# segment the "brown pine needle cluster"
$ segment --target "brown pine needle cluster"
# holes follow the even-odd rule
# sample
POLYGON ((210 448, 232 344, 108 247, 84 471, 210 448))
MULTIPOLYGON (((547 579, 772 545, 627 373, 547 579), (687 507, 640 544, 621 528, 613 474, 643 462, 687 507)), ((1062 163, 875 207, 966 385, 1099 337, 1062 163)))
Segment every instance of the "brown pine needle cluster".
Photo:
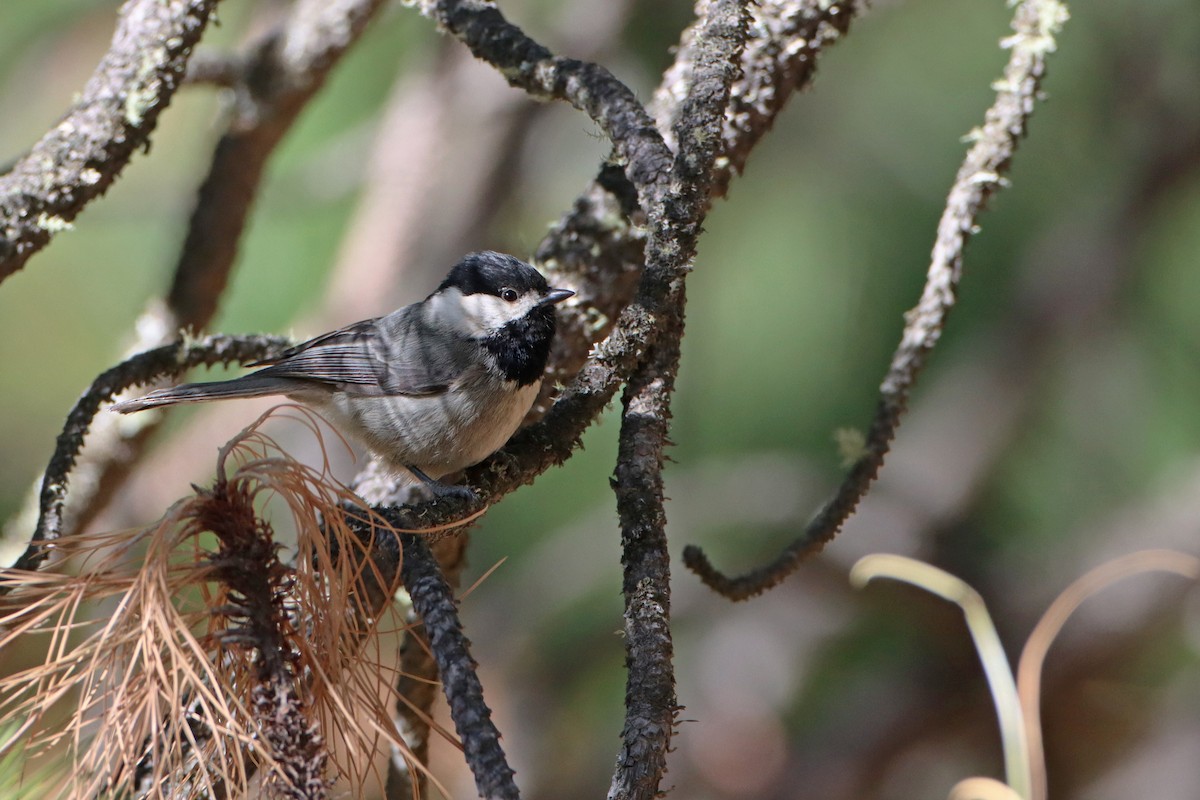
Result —
MULTIPOLYGON (((382 586, 390 598, 396 578, 374 568, 370 548, 379 536, 399 534, 369 512, 351 491, 331 478, 327 459, 318 470, 294 460, 260 429, 268 413, 220 450, 215 483, 176 503, 155 525, 143 530, 78 536, 55 543, 74 574, 7 571, 0 578, 12 591, 0 599, 0 654, 37 648, 43 660, 0 677, 0 718, 21 721, 0 746, 2 752, 25 748, 26 764, 67 761, 50 796, 238 797, 262 793, 287 798, 324 798, 336 778, 360 786, 370 774, 370 755, 389 745, 405 748, 391 718, 397 667, 382 655, 376 634, 391 605, 378 600, 382 586), (297 533, 293 552, 277 542, 265 508, 285 506, 297 533)), ((321 439, 311 413, 287 405, 292 413, 275 415, 307 425, 321 439)))

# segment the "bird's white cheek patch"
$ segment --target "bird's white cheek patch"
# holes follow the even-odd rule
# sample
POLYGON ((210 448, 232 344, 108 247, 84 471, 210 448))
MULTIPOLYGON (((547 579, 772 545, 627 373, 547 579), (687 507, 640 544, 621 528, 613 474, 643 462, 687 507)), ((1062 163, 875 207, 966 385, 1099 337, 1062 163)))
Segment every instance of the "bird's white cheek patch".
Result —
POLYGON ((524 316, 536 303, 538 298, 532 294, 524 296, 512 303, 494 295, 477 293, 462 296, 462 310, 466 329, 473 335, 477 335, 496 330, 513 320, 524 316))

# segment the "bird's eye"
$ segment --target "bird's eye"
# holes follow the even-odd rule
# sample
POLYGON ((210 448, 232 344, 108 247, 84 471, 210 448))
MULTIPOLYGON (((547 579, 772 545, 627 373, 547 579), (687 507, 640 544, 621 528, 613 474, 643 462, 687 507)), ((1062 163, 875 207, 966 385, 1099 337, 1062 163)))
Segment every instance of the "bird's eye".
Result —
POLYGON ((500 293, 500 297, 507 302, 512 302, 516 301, 518 297, 518 293, 515 289, 509 288, 503 288, 500 293))

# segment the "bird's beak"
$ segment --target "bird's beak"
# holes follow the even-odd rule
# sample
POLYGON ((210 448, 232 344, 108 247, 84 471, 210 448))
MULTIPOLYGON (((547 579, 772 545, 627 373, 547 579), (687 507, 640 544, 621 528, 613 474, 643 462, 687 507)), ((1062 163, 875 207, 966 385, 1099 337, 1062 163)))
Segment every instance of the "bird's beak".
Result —
POLYGON ((539 301, 538 305, 543 306, 555 304, 574 296, 575 292, 567 289, 551 289, 546 296, 539 301))

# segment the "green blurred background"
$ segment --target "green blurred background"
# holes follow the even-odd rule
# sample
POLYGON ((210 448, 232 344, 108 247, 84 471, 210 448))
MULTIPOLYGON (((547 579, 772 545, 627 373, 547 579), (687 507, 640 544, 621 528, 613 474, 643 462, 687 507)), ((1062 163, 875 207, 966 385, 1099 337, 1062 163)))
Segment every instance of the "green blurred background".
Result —
MULTIPOLYGON (((675 559, 675 613, 681 722, 667 780, 678 798, 888 798, 940 796, 967 774, 999 774, 1000 751, 984 684, 955 610, 900 587, 851 592, 844 575, 857 556, 880 550, 919 556, 969 579, 989 601, 1013 658, 1041 610, 1070 580, 1107 558, 1147 546, 1196 550, 1200 515, 1200 314, 1200 5, 1193 0, 1076 3, 1010 178, 968 249, 962 295, 876 491, 826 554, 767 596, 735 607, 705 592, 675 559)), ((822 61, 815 89, 795 99, 707 221, 691 286, 668 481, 673 552, 700 542, 723 568, 747 570, 783 547, 841 477, 835 430, 866 426, 903 317, 918 296, 945 193, 1004 64, 1009 9, 1001 2, 879 2, 822 61)), ((623 689, 619 547, 610 488, 618 421, 613 415, 589 432, 582 453, 494 509, 473 536, 468 583, 503 557, 509 559, 464 602, 464 614, 487 689, 527 798, 598 796, 606 787, 620 733, 623 689)), ((226 99, 210 87, 184 88, 161 119, 148 155, 137 155, 116 185, 0 289, 0 520, 16 514, 49 455, 66 411, 94 376, 120 358, 140 309, 166 289, 197 187, 223 124, 226 99)), ((1200 619, 1173 578, 1141 578, 1092 602, 1052 654, 1044 691, 1052 797, 1193 797, 1200 749, 1200 684, 1194 675, 1200 619)), ((413 10, 389 7, 341 65, 274 158, 213 330, 315 333, 311 320, 326 309, 330 275, 373 169, 365 162, 398 83, 421 80, 455 51, 413 10)), ((0 32, 0 161, 18 156, 59 118, 108 45, 117 4, 79 0, 6 0, 0 32)), ((594 172, 606 149, 586 117, 552 106, 534 113, 509 153, 513 174, 472 227, 430 248, 452 254, 487 247, 528 255, 594 172)), ((620 5, 611 42, 590 42, 587 3, 506 2, 506 14, 561 53, 594 55, 648 99, 691 6, 677 1, 620 5)), ((473 206, 477 184, 450 152, 433 186, 399 186, 431 221, 473 206)), ((215 50, 243 48, 286 5, 228 1, 201 45, 215 50)), ((365 307, 376 314, 425 295, 448 263, 434 263, 365 307)), ((180 489, 210 476, 216 439, 192 451, 171 479, 180 489)), ((472 79, 521 113, 527 102, 480 66, 472 79)), ((474 796, 446 747, 437 762, 458 796, 474 796)), ((181 411, 162 443, 188 425, 181 411)), ((496 124, 481 105, 474 127, 496 124)), ((126 509, 121 525, 149 522, 126 509)))

